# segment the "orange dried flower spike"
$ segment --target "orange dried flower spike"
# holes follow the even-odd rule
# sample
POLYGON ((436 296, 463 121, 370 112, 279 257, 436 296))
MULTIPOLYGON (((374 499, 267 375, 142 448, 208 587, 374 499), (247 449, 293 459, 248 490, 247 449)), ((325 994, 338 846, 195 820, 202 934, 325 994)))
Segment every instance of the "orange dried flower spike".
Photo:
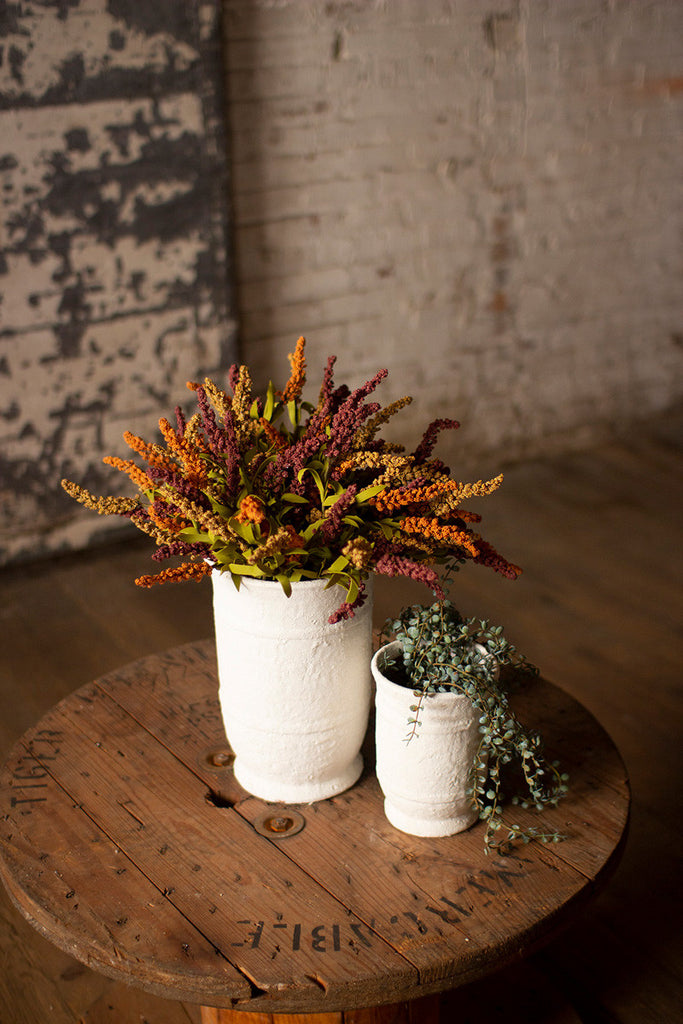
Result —
POLYGON ((450 545, 456 544, 468 551, 475 558, 479 553, 471 536, 454 525, 440 524, 435 520, 424 517, 407 517, 399 522, 400 528, 405 532, 444 542, 450 545))
POLYGON ((150 520, 163 531, 167 531, 174 535, 180 530, 190 525, 188 522, 180 517, 167 516, 159 515, 151 504, 147 509, 150 520))
POLYGON ((158 445, 146 442, 145 440, 129 431, 125 431, 123 437, 128 446, 139 455, 151 466, 158 468, 172 471, 176 468, 172 460, 167 453, 158 445))
POLYGON ((288 446, 287 440, 272 424, 263 417, 261 417, 259 421, 264 432, 270 441, 277 449, 281 450, 288 446))
POLYGON ((136 585, 147 588, 157 584, 168 582, 179 582, 189 580, 197 581, 211 573, 212 567, 203 562, 199 563, 184 563, 176 567, 166 569, 157 574, 138 577, 135 581, 136 585))
POLYGON ((248 495, 239 503, 239 510, 236 516, 238 522, 243 523, 248 521, 257 524, 262 523, 266 518, 262 503, 259 499, 252 495, 248 495))
POLYGON ((127 474, 140 490, 149 490, 152 485, 150 480, 145 471, 138 466, 131 460, 125 460, 116 456, 107 456, 103 458, 103 463, 111 466, 127 474))
POLYGON ((208 480, 206 467, 200 456, 201 449, 197 448, 195 444, 190 444, 184 439, 179 439, 174 428, 167 419, 163 418, 159 420, 159 427, 170 452, 182 460, 186 470, 188 481, 204 487, 208 480))
POLYGON ((298 340, 293 354, 289 354, 288 358, 291 368, 291 375, 282 395, 284 401, 291 401, 300 399, 301 395, 306 379, 306 364, 304 351, 305 345, 305 339, 302 335, 298 340))

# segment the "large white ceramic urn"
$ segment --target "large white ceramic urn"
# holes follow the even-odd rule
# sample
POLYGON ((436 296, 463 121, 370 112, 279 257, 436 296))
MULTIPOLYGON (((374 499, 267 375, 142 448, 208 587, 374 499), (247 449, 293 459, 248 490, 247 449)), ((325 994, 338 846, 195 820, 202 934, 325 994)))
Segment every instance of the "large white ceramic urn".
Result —
POLYGON ((368 580, 368 599, 352 618, 331 625, 328 620, 344 599, 344 591, 338 586, 327 588, 323 579, 294 583, 289 598, 278 582, 244 578, 238 592, 228 573, 212 572, 220 703, 226 734, 235 755, 234 776, 248 792, 269 802, 309 803, 334 796, 355 784, 364 766, 360 750, 366 732, 372 697, 372 589, 368 580))

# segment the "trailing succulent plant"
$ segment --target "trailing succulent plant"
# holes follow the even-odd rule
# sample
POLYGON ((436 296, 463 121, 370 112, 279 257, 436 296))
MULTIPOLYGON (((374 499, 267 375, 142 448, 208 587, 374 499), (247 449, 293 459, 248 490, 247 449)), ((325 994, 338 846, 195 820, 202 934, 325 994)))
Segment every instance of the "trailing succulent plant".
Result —
POLYGON ((419 732, 421 714, 430 694, 448 692, 465 695, 479 713, 480 741, 471 770, 471 797, 480 817, 487 822, 485 848, 505 852, 517 841, 527 843, 534 838, 544 843, 561 841, 560 833, 536 827, 508 823, 503 816, 504 784, 515 765, 520 771, 521 792, 511 796, 511 804, 540 811, 556 804, 567 791, 568 776, 560 772, 557 762, 549 763, 543 755, 541 736, 523 727, 511 707, 500 669, 512 669, 517 674, 538 675, 538 670, 527 661, 505 637, 502 628, 474 618, 464 619, 447 598, 428 606, 414 605, 404 609, 396 620, 389 620, 385 627, 385 640, 391 636, 401 644, 402 656, 399 661, 387 664, 382 672, 394 682, 413 689, 418 702, 410 707, 413 715, 409 722, 408 743, 419 732))

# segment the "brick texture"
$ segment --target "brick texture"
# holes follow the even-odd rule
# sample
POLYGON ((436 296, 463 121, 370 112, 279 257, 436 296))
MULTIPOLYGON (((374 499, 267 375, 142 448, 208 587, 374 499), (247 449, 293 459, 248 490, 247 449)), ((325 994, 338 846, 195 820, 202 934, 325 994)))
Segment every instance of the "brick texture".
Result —
POLYGON ((183 394, 186 377, 221 372, 235 355, 233 308, 238 314, 241 353, 260 385, 287 377, 286 357, 300 332, 307 336, 312 398, 328 353, 338 354, 338 378, 358 385, 382 365, 391 370, 379 397, 386 402, 409 391, 416 401, 395 420, 390 433, 412 445, 432 417, 453 416, 464 425, 438 449, 457 473, 485 475, 514 460, 582 445, 675 405, 683 391, 680 267, 683 7, 678 0, 515 0, 223 0, 224 54, 217 54, 217 1, 71 0, 68 4, 6 5, 0 15, 0 294, 0 562, 85 544, 112 525, 78 509, 58 488, 62 474, 106 490, 100 455, 121 450, 124 427, 148 434, 183 394), (224 59, 229 181, 226 176, 218 73, 224 59), (233 249, 236 308, 225 261, 233 249), (228 188, 234 223, 226 244, 228 188))
POLYGON ((136 0, 72 0, 66 3, 0 5, 0 480, 0 564, 82 546, 120 522, 86 513, 60 489, 60 477, 69 476, 101 493, 124 490, 128 481, 101 465, 103 454, 129 454, 121 436, 125 428, 153 436, 158 418, 184 400, 186 379, 225 369, 236 355, 226 262, 226 165, 221 94, 219 0, 136 0))
POLYGON ((235 0, 224 7, 233 180, 234 237, 242 349, 260 381, 287 376, 286 354, 300 332, 307 336, 312 382, 330 352, 338 353, 338 376, 358 384, 382 364, 391 368, 382 398, 412 393, 416 402, 402 413, 394 431, 411 440, 433 416, 454 415, 464 427, 443 444, 452 466, 488 469, 511 460, 580 444, 671 406, 681 395, 680 215, 683 5, 677 2, 501 2, 422 0, 322 2, 235 0))

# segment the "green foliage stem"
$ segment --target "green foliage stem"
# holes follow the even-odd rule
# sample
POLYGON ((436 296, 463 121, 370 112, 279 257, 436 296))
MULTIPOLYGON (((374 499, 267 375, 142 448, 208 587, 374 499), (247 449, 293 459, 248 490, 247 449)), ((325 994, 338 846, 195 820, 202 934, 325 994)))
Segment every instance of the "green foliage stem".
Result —
POLYGON ((524 808, 532 807, 539 811, 554 806, 567 791, 568 776, 544 758, 541 736, 524 728, 510 706, 508 693, 501 677, 501 668, 514 669, 516 674, 536 675, 537 671, 505 637, 502 628, 474 618, 464 619, 448 599, 427 606, 415 605, 405 609, 385 626, 384 639, 398 639, 402 648, 402 669, 417 698, 406 739, 409 743, 419 730, 421 714, 430 694, 450 692, 466 696, 479 714, 480 741, 471 770, 470 795, 481 819, 486 821, 485 843, 487 851, 508 852, 515 842, 527 843, 533 839, 546 843, 560 841, 563 837, 558 832, 507 823, 503 815, 504 777, 515 764, 520 771, 522 793, 515 793, 511 802, 524 808))

